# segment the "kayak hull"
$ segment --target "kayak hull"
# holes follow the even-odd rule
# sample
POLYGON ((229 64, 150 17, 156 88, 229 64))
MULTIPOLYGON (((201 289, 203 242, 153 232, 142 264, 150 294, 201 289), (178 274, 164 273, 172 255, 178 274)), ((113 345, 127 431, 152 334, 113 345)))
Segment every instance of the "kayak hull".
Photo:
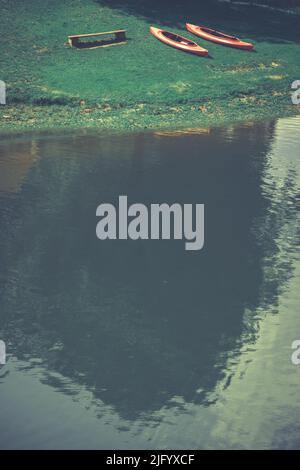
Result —
POLYGON ((177 34, 151 26, 150 29, 151 34, 159 40, 166 44, 170 46, 178 49, 182 51, 200 56, 204 56, 204 57, 208 56, 208 50, 203 48, 193 41, 192 41, 177 34))
POLYGON ((253 44, 241 41, 239 38, 225 34, 215 30, 201 26, 194 25, 186 22, 186 28, 188 31, 201 38, 224 46, 236 48, 249 51, 254 49, 253 44))

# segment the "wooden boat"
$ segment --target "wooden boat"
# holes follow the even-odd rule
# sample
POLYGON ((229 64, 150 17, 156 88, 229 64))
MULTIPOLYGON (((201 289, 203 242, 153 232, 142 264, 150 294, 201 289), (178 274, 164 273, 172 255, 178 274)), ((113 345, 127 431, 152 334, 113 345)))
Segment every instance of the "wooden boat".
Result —
POLYGON ((168 45, 183 51, 201 56, 208 56, 208 51, 200 46, 195 42, 181 36, 177 34, 151 26, 150 31, 156 38, 168 45))
POLYGON ((245 50, 253 50, 253 44, 241 41, 238 37, 232 36, 226 34, 203 26, 199 26, 188 23, 186 23, 187 30, 197 36, 209 41, 226 46, 231 47, 237 48, 245 50))
POLYGON ((72 35, 68 36, 68 42, 71 47, 82 48, 91 48, 106 47, 115 45, 126 44, 127 41, 126 36, 126 30, 113 30, 113 31, 93 33, 86 34, 72 35), (108 36, 108 38, 101 39, 106 36, 108 36), (87 39, 89 41, 84 41, 87 39))

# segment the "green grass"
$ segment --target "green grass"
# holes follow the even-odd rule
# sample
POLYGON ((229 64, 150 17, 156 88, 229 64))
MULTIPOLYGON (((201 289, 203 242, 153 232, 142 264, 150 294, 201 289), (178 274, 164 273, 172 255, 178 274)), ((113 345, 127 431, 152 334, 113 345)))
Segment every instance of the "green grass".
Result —
POLYGON ((86 0, 38 0, 32 1, 0 0, 2 34, 1 39, 0 78, 8 85, 8 106, 0 108, 0 128, 39 126, 39 115, 45 126, 66 125, 70 127, 80 125, 108 127, 124 126, 119 117, 133 121, 132 127, 139 127, 139 119, 143 120, 144 127, 151 127, 152 121, 165 126, 164 118, 180 123, 229 121, 252 117, 263 118, 266 108, 273 115, 284 115, 296 112, 290 101, 290 86, 293 80, 300 79, 299 17, 254 7, 232 6, 210 2, 192 1, 179 2, 131 0, 121 2, 86 0), (194 37, 184 29, 185 20, 202 23, 234 33, 255 43, 256 52, 252 53, 226 48, 199 40, 210 52, 211 58, 202 58, 186 54, 164 45, 149 34, 150 24, 167 27, 190 38, 194 37), (120 28, 128 29, 128 44, 101 49, 79 50, 66 45, 67 35, 109 30, 120 28), (54 105, 52 111, 45 108, 54 105))

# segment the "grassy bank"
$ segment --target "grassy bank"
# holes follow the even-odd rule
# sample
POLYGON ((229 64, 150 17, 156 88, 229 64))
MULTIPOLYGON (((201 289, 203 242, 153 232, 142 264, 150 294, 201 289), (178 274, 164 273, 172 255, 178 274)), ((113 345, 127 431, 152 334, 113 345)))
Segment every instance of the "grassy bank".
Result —
POLYGON ((0 77, 7 85, 7 106, 0 106, 0 130, 65 127, 93 127, 130 129, 156 127, 199 126, 275 116, 283 116, 299 112, 299 108, 291 104, 290 87, 293 80, 300 79, 300 51, 299 16, 242 5, 231 6, 226 3, 183 1, 179 2, 131 0, 125 1, 86 0, 42 1, 0 0, 2 21, 2 45, 0 77), (210 51, 210 58, 201 58, 182 53, 159 42, 148 33, 150 24, 166 27, 191 38, 191 34, 184 30, 185 20, 214 27, 239 35, 254 43, 256 52, 251 53, 225 48, 199 40, 210 51), (103 49, 83 50, 68 47, 65 43, 68 34, 102 31, 120 28, 128 29, 128 44, 103 49))

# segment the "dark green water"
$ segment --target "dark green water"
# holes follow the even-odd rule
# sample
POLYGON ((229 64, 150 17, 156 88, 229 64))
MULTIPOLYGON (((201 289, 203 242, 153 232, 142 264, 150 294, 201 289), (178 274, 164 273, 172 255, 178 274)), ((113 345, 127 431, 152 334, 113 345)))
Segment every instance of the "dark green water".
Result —
POLYGON ((299 251, 300 121, 298 117, 269 123, 258 123, 208 131, 199 129, 188 132, 124 135, 104 135, 93 133, 24 136, 1 138, 0 147, 0 338, 7 344, 8 362, 0 370, 0 448, 300 448, 300 367, 291 363, 291 343, 300 337, 299 251), (99 241, 95 235, 97 206, 102 202, 116 203, 121 194, 128 195, 129 203, 205 203, 205 246, 201 252, 185 252, 183 241, 99 241))

